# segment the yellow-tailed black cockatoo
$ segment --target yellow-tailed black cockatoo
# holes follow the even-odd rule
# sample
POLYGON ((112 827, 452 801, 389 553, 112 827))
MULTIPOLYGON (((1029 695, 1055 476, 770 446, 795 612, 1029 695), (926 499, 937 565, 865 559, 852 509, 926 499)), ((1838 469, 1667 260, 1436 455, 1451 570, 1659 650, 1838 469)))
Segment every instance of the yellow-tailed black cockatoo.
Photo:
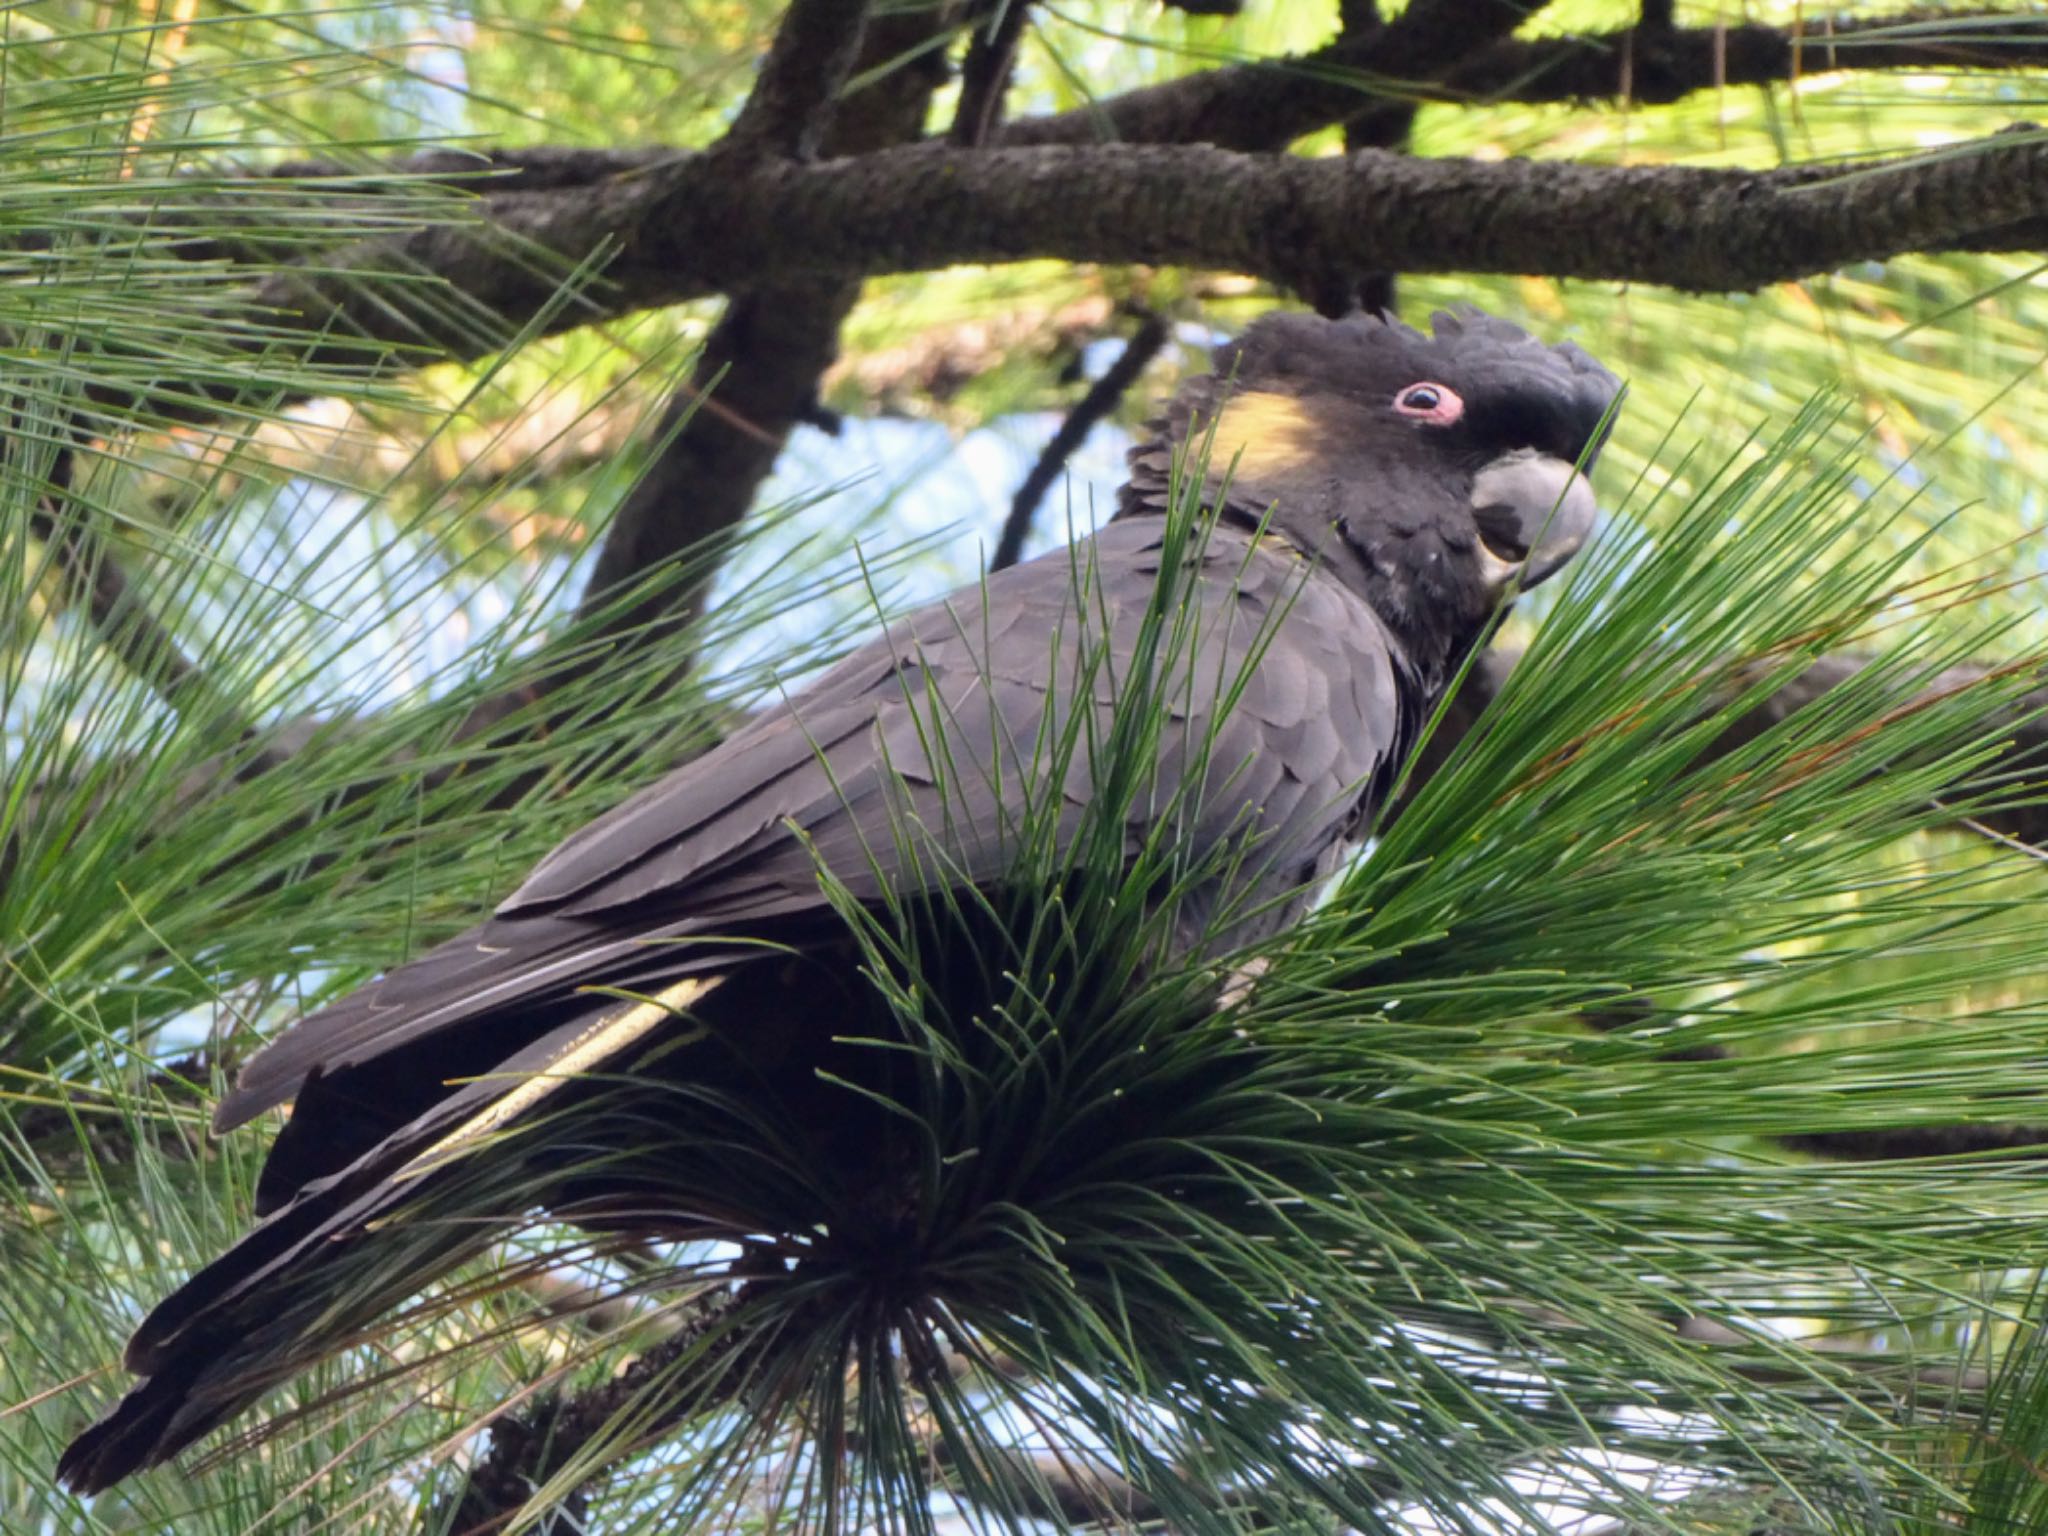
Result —
MULTIPOLYGON (((1056 789, 1024 808, 1051 724, 1092 712, 1107 738, 1116 674, 1130 662, 1163 568, 1174 570, 1186 644, 1161 649, 1163 724, 1149 742, 1158 772, 1125 813, 1135 840, 1170 786, 1179 836, 1196 844, 1243 839, 1224 872, 1182 894, 1167 960, 1200 956, 1292 921, 1389 792, 1396 769, 1504 595, 1549 577, 1586 539, 1596 512, 1585 469, 1619 393, 1616 379, 1577 347, 1544 345, 1506 322, 1469 313, 1437 316, 1432 334, 1369 318, 1264 317, 1219 353, 1214 374, 1188 382, 1138 449, 1115 516, 1092 538, 1004 571, 900 620, 799 692, 567 839, 482 923, 299 1021, 250 1060, 214 1118, 222 1133, 291 1102, 259 1183, 259 1225, 146 1316, 125 1354, 140 1382, 68 1448, 59 1470, 73 1489, 97 1490, 176 1453, 482 1247, 521 1213, 489 1209, 425 1232, 390 1218, 449 1169, 519 1153, 521 1121, 544 1114, 573 1129, 585 1086, 642 1072, 684 1080, 705 1106, 814 1091, 861 977, 845 951, 846 917, 821 891, 821 864, 845 901, 872 903, 935 880, 990 889, 1006 880, 1019 824, 1054 815, 1057 842, 1082 824, 1095 783, 1090 753, 1069 754, 1056 789), (1174 549, 1169 484, 1175 458, 1207 440, 1211 529, 1174 549), (417 1256, 364 1282, 356 1251, 403 1240, 417 1256), (1098 641, 1098 676, 1076 659, 1098 641), (1175 781, 1200 756, 1201 784, 1175 781)), ((622 1154, 625 1119, 592 1108, 579 1134, 587 1157, 546 1204, 556 1215, 602 1229, 719 1230, 721 1191, 691 1186, 686 1164, 650 1169, 622 1154)), ((825 1138, 845 1093, 804 1110, 825 1138)))

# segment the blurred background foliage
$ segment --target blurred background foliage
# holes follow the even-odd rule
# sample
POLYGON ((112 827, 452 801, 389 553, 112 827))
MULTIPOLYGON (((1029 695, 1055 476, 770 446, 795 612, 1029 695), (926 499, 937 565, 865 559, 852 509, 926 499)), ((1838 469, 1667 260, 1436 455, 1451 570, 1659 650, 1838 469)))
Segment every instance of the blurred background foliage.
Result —
MULTIPOLYGON (((577 603, 609 518, 662 443, 661 411, 721 312, 717 301, 532 337, 424 281, 410 300, 489 341, 476 364, 374 349, 310 364, 257 322, 217 322, 221 284, 396 229, 466 218, 464 189, 383 174, 415 149, 704 147, 730 125, 783 10, 771 1, 534 0, 301 7, 274 0, 24 0, 0 16, 0 404, 10 425, 0 526, 0 1530, 401 1531, 437 1518, 477 1415, 567 1359, 597 1381, 646 1339, 625 1327, 588 1360, 571 1324, 486 1290, 388 1348, 412 1360, 496 1326, 502 1345, 461 1356, 424 1409, 406 1382, 196 1481, 159 1473, 86 1509, 50 1486, 55 1448, 117 1383, 119 1342, 143 1307, 243 1228, 256 1138, 203 1142, 205 1099, 257 1040, 314 1002, 468 921, 554 840, 896 609, 975 577, 1022 476, 1144 307, 1170 321, 1167 345, 1078 454, 1036 521, 1034 551, 1107 513, 1131 434, 1215 343, 1287 296, 1236 274, 1030 262, 868 282, 820 394, 834 421, 799 428, 736 538, 644 583, 712 591, 677 653, 617 646, 577 603), (366 196, 307 164, 378 179, 366 196), (94 612, 110 570, 128 595, 94 612), (540 686, 573 657, 573 689, 540 686)), ((1586 646, 1523 684, 1521 758, 1497 738, 1431 791, 1355 879, 1353 947, 1418 957, 1344 1006, 1407 1005, 1442 1031, 1408 1060, 1473 1084, 1450 1118, 1537 1105, 1515 1133, 1595 1160, 1543 1189, 1572 1244, 1612 1216, 1612 1172, 1641 1172, 1642 1231, 1694 1215, 1715 1237, 1687 1254, 1620 1247, 1639 1268, 1546 1297, 1580 1328, 1664 1264, 1704 1330, 1713 1297, 1745 1322, 1691 1348, 1797 1377, 1799 1410, 1897 1394, 1864 1503, 1758 1477, 1753 1446, 1743 1475, 1675 1485, 1618 1520, 1693 1531, 2038 1530, 2048 1389, 2028 1315, 2048 1192, 2021 1156, 1845 1169, 1803 1162, 1799 1136, 1997 1123, 2048 1086, 2040 854, 1917 812, 1911 779, 1840 780, 1809 854, 1781 805, 1749 808, 1779 842, 1727 840, 1718 874, 1686 861, 1683 794, 1633 810, 1593 791, 1500 799, 1551 770, 1534 754, 1673 704, 1630 659, 1655 651, 1654 593, 1740 661, 1877 647, 1895 669, 1833 721, 1845 741, 1882 727, 1901 760, 1997 732, 1996 700, 1929 724, 1903 706, 1938 664, 2032 661, 2039 649, 2048 297, 2035 256, 1913 256, 1728 296, 1522 276, 1398 275, 1401 314, 1467 302, 1585 346, 1629 380, 1629 401, 1599 476, 1618 517, 1597 575, 1518 611, 1503 643, 1532 645, 1547 617, 1586 646), (1551 818, 1516 846, 1586 875, 1609 906, 1579 909, 1505 854, 1405 863, 1534 809, 1551 818), (1791 1169, 1865 1237, 1796 1270, 1770 1233, 1791 1169), (1774 1341, 1820 1335, 1888 1371, 1852 1389, 1774 1341), (1602 830, 1646 848, 1636 879, 1589 858, 1602 830), (1512 889, 1548 892, 1505 938, 1482 923, 1512 889), (1738 509, 1719 488, 1762 465, 1781 488, 1738 509), (1721 540, 1769 529, 1768 555, 1719 560, 1700 528, 1721 540), (1585 1029, 1597 980, 1639 1010, 1585 1029), (1560 670, 1577 717, 1545 714, 1540 679, 1560 670), (1799 488, 1819 483, 1865 511, 1823 516, 1799 488), (1817 396, 1830 401, 1822 429, 1779 435, 1817 396), (1458 977, 1550 976, 1459 991, 1458 977)), ((2042 70, 1815 68, 1783 84, 1702 89, 1673 104, 1428 100, 1406 142, 1416 155, 1767 167, 1961 145, 2038 112, 2042 70)), ((1032 6, 1006 112, 1070 111, 1143 85, 1323 46, 1339 6, 1253 1, 1229 19, 1098 0, 1032 6)), ((1490 1470, 1475 1459, 1470 1484, 1390 1493, 1386 1529, 1618 1529, 1484 1502, 1490 1470)), ((687 1446, 619 1477, 593 1530, 657 1530, 687 1446)), ((1818 25, 1802 0, 1701 0, 1674 8, 1679 26, 1818 25)), ((1953 1, 1912 11, 1900 35, 1993 49, 2002 34, 1953 1)), ((1632 25, 1635 4, 1558 0, 1523 35, 1576 35, 1632 25)), ((1494 1191, 1504 1234, 1539 1243, 1505 1189, 1545 1177, 1510 1168, 1494 1191)), ((1748 766, 1781 770, 1817 743, 1790 736, 1748 766)), ((545 1273, 570 1287, 619 1272, 563 1261, 545 1273)), ((769 1524, 779 1507, 766 1493, 721 1518, 769 1524)), ((1499 1260, 1568 1266, 1566 1241, 1499 1260)), ((295 1400, 363 1375, 353 1355, 295 1400)), ((1333 128, 1293 152, 1342 153, 1333 128)))

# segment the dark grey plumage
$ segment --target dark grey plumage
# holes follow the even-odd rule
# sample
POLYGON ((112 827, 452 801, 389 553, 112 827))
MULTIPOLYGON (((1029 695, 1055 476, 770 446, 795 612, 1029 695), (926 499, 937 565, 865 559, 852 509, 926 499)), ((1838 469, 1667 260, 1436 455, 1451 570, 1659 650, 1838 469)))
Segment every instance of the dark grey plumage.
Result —
MULTIPOLYGON (((1285 315, 1261 320, 1172 402, 1153 439, 1134 452, 1116 520, 1084 545, 1012 569, 906 619, 714 750, 648 788, 561 844, 483 924, 305 1019, 253 1059, 215 1117, 223 1132, 294 1098, 258 1189, 262 1224, 153 1311, 131 1341, 126 1363, 146 1379, 68 1449, 59 1471, 76 1488, 94 1490, 173 1453, 342 1341, 325 1289, 338 1253, 370 1240, 422 1155, 529 1111, 518 1085, 540 1072, 630 1067, 671 1022, 585 988, 654 993, 697 976, 718 985, 689 997, 714 1030, 799 1083, 828 1032, 757 940, 823 956, 842 925, 821 895, 814 860, 864 902, 934 877, 917 847, 954 882, 1001 883, 1046 737, 1079 711, 1106 736, 1114 692, 1075 662, 1086 641, 1127 662, 1165 562, 1170 463, 1186 443, 1214 434, 1211 496, 1221 520, 1186 576, 1190 644, 1166 666, 1176 701, 1160 743, 1156 793, 1137 796, 1125 816, 1134 842, 1180 787, 1180 834, 1198 849, 1242 836, 1247 857, 1185 903, 1183 947, 1234 939, 1289 921, 1380 798, 1451 672, 1509 586, 1547 575, 1587 534, 1592 501, 1570 466, 1592 455, 1619 387, 1592 359, 1481 315, 1438 316, 1433 337, 1397 325, 1285 315), (1242 676, 1242 695, 1225 711, 1216 696, 1242 676), (1207 742, 1201 786, 1182 782, 1207 742)), ((1055 787, 1061 838, 1073 836, 1095 791, 1090 755, 1077 752, 1055 787)), ((370 1296, 341 1311, 349 1322, 401 1298, 370 1296)), ((444 1269, 489 1236, 435 1250, 444 1269)))

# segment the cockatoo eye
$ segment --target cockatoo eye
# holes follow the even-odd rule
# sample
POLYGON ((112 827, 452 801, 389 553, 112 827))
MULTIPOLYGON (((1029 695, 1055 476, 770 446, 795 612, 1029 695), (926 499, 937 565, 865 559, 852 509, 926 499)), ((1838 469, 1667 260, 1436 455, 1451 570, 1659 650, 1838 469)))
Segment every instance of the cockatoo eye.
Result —
POLYGON ((1397 413, 1431 425, 1444 426, 1457 422, 1464 413, 1464 403, 1457 393, 1446 386, 1433 382, 1419 382, 1402 389, 1395 398, 1394 407, 1397 413))

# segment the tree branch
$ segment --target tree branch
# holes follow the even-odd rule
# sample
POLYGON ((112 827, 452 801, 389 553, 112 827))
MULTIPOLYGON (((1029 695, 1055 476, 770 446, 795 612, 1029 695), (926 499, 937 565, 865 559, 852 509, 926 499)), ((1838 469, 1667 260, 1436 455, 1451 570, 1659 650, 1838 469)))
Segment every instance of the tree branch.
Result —
MULTIPOLYGON (((521 1413, 501 1415, 490 1423, 491 1449, 473 1464, 451 1508, 438 1504, 423 1523, 423 1530, 458 1536, 488 1536, 503 1529, 541 1486, 632 1419, 631 1443, 644 1444, 680 1419, 737 1390, 744 1375, 732 1338, 710 1340, 743 1302, 743 1294, 711 1290, 683 1311, 674 1332, 642 1353, 605 1383, 569 1397, 549 1396, 521 1413), (679 1395, 675 1406, 642 1419, 636 1417, 643 1393, 668 1385, 678 1364, 697 1352, 706 1355, 694 1380, 703 1390, 679 1395)), ((580 1483, 555 1506, 573 1521, 581 1521, 587 1483, 580 1483)))
POLYGON ((809 159, 816 153, 831 119, 834 106, 859 57, 869 6, 860 0, 791 0, 756 82, 723 144, 731 152, 757 152, 809 159))
MULTIPOLYGON (((1959 13, 1911 9, 1885 16, 1809 17, 1800 29, 1754 25, 1684 28, 1647 26, 1586 35, 1511 41, 1478 29, 1460 39, 1453 30, 1422 30, 1423 7, 1412 6, 1392 23, 1345 36, 1325 49, 1292 58, 1226 66, 1119 95, 1085 108, 997 125, 988 141, 997 146, 1090 145, 1102 142, 1203 144, 1246 151, 1275 150, 1310 132, 1375 114, 1407 111, 1419 97, 1533 103, 1614 98, 1657 105, 1711 87, 1786 83, 1818 72, 2023 68, 2048 63, 2048 18, 1998 9, 1959 13)), ((248 170, 251 181, 352 179, 368 199, 421 181, 454 181, 494 195, 591 190, 609 179, 638 176, 686 153, 663 145, 615 150, 540 145, 532 148, 431 150, 380 164, 302 158, 248 170)), ((231 238, 199 228, 174 246, 189 257, 216 259, 236 254, 231 238)), ((152 229, 176 231, 193 223, 189 209, 152 212, 152 229)), ((6 248, 35 249, 47 239, 30 230, 8 236, 6 248)), ((232 206, 225 198, 188 200, 195 207, 232 206)), ((1389 143, 1399 135, 1367 134, 1370 142, 1389 143)), ((270 221, 281 215, 275 200, 265 204, 270 221)), ((1481 18, 1497 22, 1507 12, 1490 9, 1481 18)))
MULTIPOLYGON (((135 1150, 129 1121, 134 1107, 97 1086, 50 1078, 12 1097, 25 1103, 11 1114, 11 1130, 41 1161, 64 1166, 84 1156, 102 1171, 126 1165, 135 1150)), ((181 1133, 176 1152, 196 1156, 206 1141, 204 1126, 216 1065, 231 1079, 235 1064, 217 1062, 204 1050, 187 1054, 153 1071, 139 1086, 138 1097, 162 1097, 166 1108, 185 1117, 182 1124, 173 1118, 170 1125, 181 1133)))
MULTIPOLYGON (((1821 72, 1963 69, 2012 70, 2048 64, 2048 17, 2002 9, 1961 12, 1912 9, 1885 15, 1809 16, 1799 29, 1752 24, 1671 28, 1648 22, 1638 28, 1521 40, 1476 31, 1465 38, 1409 30, 1403 16, 1384 28, 1353 30, 1324 49, 1289 58, 1230 65, 1119 94, 1086 107, 996 125, 985 142, 997 147, 1105 143, 1198 143, 1247 151, 1276 150, 1310 133, 1419 97, 1535 104, 1620 98, 1660 105, 1709 88, 1786 83, 1821 72)), ((483 177, 491 191, 538 191, 584 185, 663 162, 679 152, 666 146, 625 149, 539 146, 530 148, 426 151, 381 166, 304 159, 255 168, 248 174, 268 180, 355 177, 371 187, 392 178, 483 177)))
POLYGON ((1307 134, 1415 93, 1416 85, 1440 80, 1478 50, 1510 33, 1548 0, 1416 0, 1389 24, 1348 30, 1328 47, 1300 57, 1221 67, 1152 87, 1133 90, 1090 106, 1007 124, 992 139, 1005 146, 1052 145, 1202 143, 1248 151, 1276 151, 1307 134))
POLYGON ((345 366, 368 338, 463 358, 481 351, 472 329, 426 308, 390 304, 391 292, 427 271, 508 320, 548 314, 555 329, 735 288, 1044 258, 1226 269, 1292 284, 1307 270, 1482 271, 1657 283, 1694 291, 1740 291, 1911 251, 2032 249, 2048 242, 2048 147, 2033 129, 1859 167, 1809 165, 1767 171, 1415 158, 1371 150, 1345 159, 1250 155, 1201 146, 1050 147, 969 151, 920 145, 819 164, 736 165, 716 155, 683 156, 646 172, 571 191, 480 198, 474 226, 435 227, 339 253, 321 268, 271 275, 230 319, 265 313, 274 328, 306 332, 312 361, 345 366), (555 306, 558 273, 597 257, 609 238, 618 244, 604 281, 571 306, 555 306))
MULTIPOLYGON (((173 632, 151 612, 107 542, 92 508, 74 493, 78 455, 84 447, 83 425, 74 418, 59 428, 43 485, 28 516, 28 531, 45 545, 61 574, 70 600, 82 604, 100 641, 140 680, 176 711, 203 713, 240 735, 248 730, 233 702, 206 671, 186 655, 173 632)), ((18 427, 12 447, 16 453, 35 446, 18 427)), ((53 447, 47 437, 40 446, 53 447)))
POLYGON ((1789 1149, 1832 1161, 1893 1161, 2026 1151, 2048 1145, 2048 1127, 2013 1123, 1908 1126, 1782 1136, 1775 1140, 1789 1149))
MULTIPOLYGON (((474 220, 357 244, 310 267, 277 271, 216 314, 222 336, 262 331, 250 355, 303 336, 300 365, 346 373, 383 344, 429 357, 473 358, 501 344, 509 326, 538 319, 551 331, 740 288, 841 284, 859 277, 1031 259, 1168 264, 1245 273, 1292 286, 1337 271, 1478 271, 1656 283, 1694 291, 1741 291, 1912 251, 2007 251, 2048 246, 2048 144, 2031 128, 1925 154, 1857 166, 1809 165, 1768 171, 1426 159, 1370 150, 1345 159, 1250 155, 1201 146, 1051 147, 966 151, 922 144, 816 164, 738 164, 720 154, 683 155, 637 174, 552 192, 495 194, 476 200, 474 220), (602 280, 563 304, 560 277, 616 248, 602 280), (425 274, 464 297, 460 307, 414 302, 425 274), (479 327, 479 312, 505 320, 479 327)), ((203 418, 235 398, 236 386, 216 379, 169 387, 142 403, 168 418, 203 418)))
POLYGON ((1444 97, 1546 103, 1622 98, 1645 105, 1670 104, 1703 89, 1769 85, 1834 71, 2011 70, 2048 64, 2048 16, 1999 11, 1961 14, 1919 9, 1884 16, 1811 17, 1799 29, 1750 24, 1682 28, 1659 25, 1646 5, 1641 27, 1595 34, 1499 42, 1467 59, 1445 79, 1444 97))
MULTIPOLYGON (((580 602, 585 615, 611 604, 620 588, 646 572, 683 557, 740 523, 797 423, 815 412, 821 377, 837 358, 839 330, 860 294, 857 279, 829 276, 785 284, 738 289, 662 420, 668 446, 619 507, 580 602)), ((750 121, 754 97, 732 133, 752 133, 775 145, 818 148, 828 156, 862 154, 913 139, 920 133, 933 95, 943 78, 943 62, 926 47, 943 17, 921 11, 880 17, 859 33, 865 44, 834 70, 803 75, 778 69, 773 53, 756 93, 773 88, 772 102, 750 121), (871 69, 910 55, 917 63, 892 71, 836 109, 833 100, 851 68, 871 69), (812 112, 832 114, 835 126, 822 137, 795 123, 801 107, 800 85, 812 92, 812 112)), ((691 622, 702 600, 704 585, 670 586, 607 621, 612 633, 635 635, 637 644, 658 644, 691 622)), ((793 7, 785 27, 828 28, 844 9, 830 0, 793 7)))
POLYGON ((959 101, 947 136, 956 147, 976 147, 987 141, 1000 116, 1023 30, 1028 18, 1029 0, 993 0, 985 9, 992 12, 976 32, 962 67, 959 101))
POLYGON ((1117 359, 1092 386, 1065 419, 1016 493, 988 568, 992 572, 1007 568, 1019 559, 1040 501, 1095 425, 1108 416, 1162 348, 1169 334, 1168 324, 1160 315, 1144 311, 1138 329, 1117 359))
POLYGON ((1646 27, 1516 41, 1504 37, 1521 19, 1489 6, 1462 40, 1457 34, 1458 6, 1406 25, 1414 7, 1380 30, 1349 33, 1323 49, 1289 58, 1228 66, 1128 92, 1095 105, 1008 124, 993 137, 996 144, 1207 143, 1242 149, 1274 149, 1392 101, 1422 97, 1530 102, 1611 98, 1623 94, 1624 60, 1634 48, 1632 100, 1654 104, 1722 85, 1764 85, 1833 70, 2021 68, 2048 60, 2048 17, 1996 8, 1966 13, 1914 8, 1886 15, 1808 16, 1798 29, 1751 24, 1661 29, 1653 15, 1646 27), (1714 50, 1726 44, 1726 74, 1715 75, 1714 50))
MULTIPOLYGON (((734 296, 701 352, 689 378, 667 407, 660 431, 675 433, 618 509, 588 579, 579 609, 586 616, 615 602, 620 590, 647 572, 697 551, 741 522, 795 427, 815 401, 818 381, 837 356, 839 328, 859 294, 857 282, 828 282, 751 290, 734 296)), ((657 645, 689 625, 705 593, 702 581, 665 589, 614 614, 607 628, 642 645, 657 645)), ((555 687, 577 674, 571 671, 550 680, 555 687)))

